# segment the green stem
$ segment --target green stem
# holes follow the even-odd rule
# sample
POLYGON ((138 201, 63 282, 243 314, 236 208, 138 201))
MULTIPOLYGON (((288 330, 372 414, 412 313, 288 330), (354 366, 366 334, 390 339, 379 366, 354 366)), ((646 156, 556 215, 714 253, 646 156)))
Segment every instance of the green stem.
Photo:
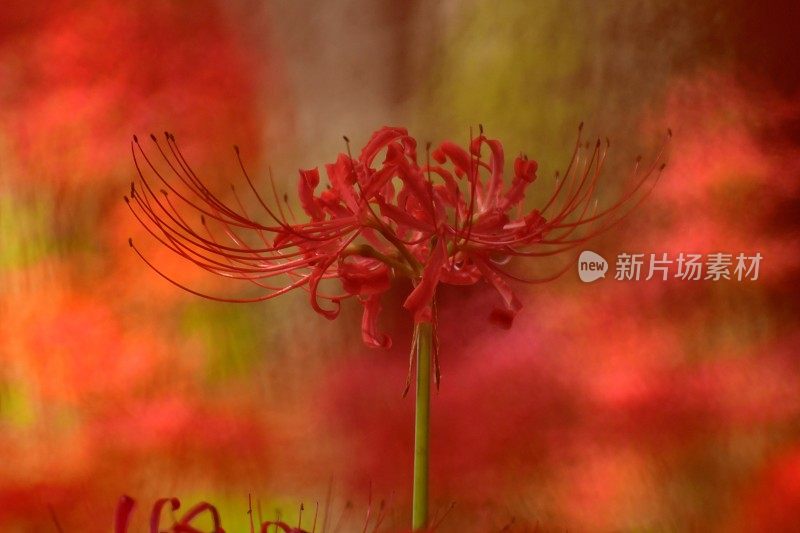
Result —
POLYGON ((416 392, 415 431, 414 464, 412 506, 412 531, 424 531, 428 525, 429 430, 430 402, 431 351, 432 341, 432 326, 428 322, 417 325, 417 369, 416 392))

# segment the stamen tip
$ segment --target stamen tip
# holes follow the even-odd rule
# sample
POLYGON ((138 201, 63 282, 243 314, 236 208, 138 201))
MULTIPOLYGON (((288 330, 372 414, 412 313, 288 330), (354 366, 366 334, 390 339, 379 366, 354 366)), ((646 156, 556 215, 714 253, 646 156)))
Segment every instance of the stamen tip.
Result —
POLYGON ((479 131, 482 136, 484 132, 484 128, 482 124, 479 124, 479 131))
POLYGON ((349 140, 348 136, 344 135, 342 137, 345 142, 348 143, 350 142, 350 138, 349 140))
POLYGON ((636 163, 637 163, 641 162, 642 158, 642 156, 641 155, 637 155, 636 160, 635 158, 636 163))
POLYGON ((666 166, 666 163, 662 163, 659 169, 659 171, 663 171, 666 166))
POLYGON ((168 192, 164 189, 160 189, 160 191, 164 196, 168 196, 168 192))
POLYGON ((233 145, 233 148, 236 154, 238 155, 240 152, 239 146, 237 145, 233 145))
POLYGON ((135 133, 133 136, 133 141, 138 144, 139 140, 138 142, 138 137, 135 133))
POLYGON ((133 242, 132 238, 129 238, 128 241, 129 246, 132 247, 133 247, 133 242))
POLYGON ((581 132, 584 126, 584 122, 582 121, 581 121, 578 128, 578 131, 581 132))
POLYGON ((153 142, 157 142, 157 138, 156 138, 155 134, 152 133, 151 132, 150 137, 153 142))
POLYGON ((668 128, 667 131, 668 138, 672 138, 673 134, 671 128, 668 128))

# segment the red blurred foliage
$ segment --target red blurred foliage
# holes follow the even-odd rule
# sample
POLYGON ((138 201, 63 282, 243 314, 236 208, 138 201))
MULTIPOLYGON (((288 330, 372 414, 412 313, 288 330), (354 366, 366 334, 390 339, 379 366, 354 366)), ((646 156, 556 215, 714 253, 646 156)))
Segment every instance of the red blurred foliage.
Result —
POLYGON ((251 398, 213 398, 195 380, 197 361, 175 349, 155 329, 127 328, 108 306, 88 296, 48 289, 16 306, 13 313, 5 313, 0 332, 8 349, 2 355, 3 377, 28 387, 22 391, 30 417, 0 436, 0 449, 6 459, 0 473, 0 523, 36 524, 48 504, 55 507, 64 523, 91 523, 87 508, 73 505, 78 500, 101 509, 109 509, 108 493, 120 493, 144 482, 142 469, 151 468, 168 478, 178 475, 204 479, 227 479, 238 472, 243 477, 253 463, 268 470, 273 449, 265 424, 268 413, 251 398))
POLYGON ((212 0, 203 0, 189 4, 160 0, 153 2, 91 0, 79 3, 55 2, 18 10, 4 9, 0 17, 0 27, 6 28, 0 39, 0 57, 6 60, 8 75, 2 96, 2 118, 15 143, 15 154, 24 162, 27 176, 35 173, 39 187, 45 180, 61 186, 80 186, 104 181, 118 183, 114 174, 127 168, 128 155, 125 142, 133 132, 169 126, 177 131, 192 131, 195 142, 208 142, 206 153, 216 146, 228 147, 233 142, 257 141, 260 115, 254 92, 260 71, 265 73, 262 54, 247 49, 234 37, 234 21, 226 21, 222 7, 212 0))
POLYGON ((163 320, 176 314, 172 301, 135 293, 140 268, 126 270, 130 252, 125 242, 133 226, 120 201, 132 176, 127 141, 135 131, 168 127, 193 133, 191 151, 201 152, 205 161, 219 161, 218 152, 234 143, 259 144, 265 108, 258 102, 259 86, 272 72, 265 53, 247 43, 221 3, 211 0, 187 3, 167 1, 13 2, 0 10, 0 128, 12 161, 4 170, 4 191, 22 212, 38 199, 55 209, 41 213, 45 241, 32 243, 34 261, 2 265, 9 287, 0 298, 0 386, 0 454, 0 530, 41 531, 54 527, 46 509, 51 505, 66 531, 106 531, 116 495, 136 489, 144 495, 180 480, 190 486, 216 479, 239 490, 254 467, 270 470, 274 431, 267 431, 270 415, 255 395, 240 391, 222 396, 206 380, 202 345, 175 338, 169 330, 178 323, 163 320))

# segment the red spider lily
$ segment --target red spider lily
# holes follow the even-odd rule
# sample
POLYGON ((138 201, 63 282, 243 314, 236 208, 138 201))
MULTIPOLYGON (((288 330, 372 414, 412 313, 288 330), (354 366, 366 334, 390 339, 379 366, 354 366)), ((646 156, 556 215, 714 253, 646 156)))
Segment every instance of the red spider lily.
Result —
POLYGON ((299 200, 308 220, 298 222, 285 196, 281 199, 270 176, 270 195, 260 193, 235 147, 237 158, 248 186, 263 214, 262 222, 251 216, 234 188, 230 200, 216 195, 204 185, 181 152, 172 134, 166 133, 162 142, 150 135, 162 162, 160 169, 134 136, 131 147, 139 178, 126 201, 137 218, 158 241, 191 263, 216 275, 251 282, 264 292, 252 298, 222 298, 201 293, 183 285, 160 271, 135 248, 145 261, 165 279, 191 293, 219 301, 252 302, 269 299, 298 288, 309 291, 312 308, 329 319, 337 317, 342 299, 355 296, 363 306, 362 337, 367 346, 388 348, 392 339, 377 330, 381 296, 396 277, 410 278, 413 288, 403 304, 417 323, 436 322, 435 294, 438 284, 471 285, 483 279, 496 289, 503 303, 489 317, 507 328, 522 305, 505 280, 537 283, 554 279, 567 269, 536 279, 519 278, 503 267, 511 258, 552 256, 565 252, 614 225, 648 194, 663 166, 656 162, 641 172, 637 158, 634 185, 613 204, 598 211, 594 197, 609 144, 584 145, 579 137, 564 176, 558 177, 553 194, 542 208, 525 212, 522 205, 527 187, 536 180, 538 164, 524 155, 515 158, 510 184, 504 178, 505 157, 501 143, 480 133, 465 149, 447 140, 419 161, 416 142, 403 128, 385 127, 375 133, 356 158, 348 150, 325 168, 329 184, 320 191, 319 169, 301 170, 298 185, 299 200), (200 214, 200 228, 182 216, 179 204, 185 204, 200 214), (322 280, 339 280, 342 291, 322 292, 322 280), (150 182, 161 181, 160 192, 150 182))
MULTIPOLYGON (((213 525, 212 533, 226 533, 221 524, 220 515, 214 506, 205 502, 201 502, 189 509, 181 518, 176 520, 168 531, 172 533, 202 533, 202 530, 192 526, 192 522, 205 513, 210 515, 213 525)), ((114 521, 114 533, 127 533, 131 516, 135 506, 135 500, 127 496, 122 496, 116 509, 114 521)), ((173 513, 179 509, 182 503, 176 498, 163 498, 156 501, 152 508, 150 520, 150 533, 162 533, 161 521, 164 508, 168 506, 173 513)))
MULTIPOLYGON (((173 514, 181 507, 180 499, 174 498, 160 498, 153 505, 150 518, 150 533, 204 533, 199 529, 191 524, 205 513, 209 515, 213 524, 211 533, 226 533, 222 527, 220 514, 214 506, 206 502, 202 502, 194 506, 179 519, 173 519, 173 525, 167 530, 162 530, 161 525, 164 509, 168 506, 173 514)), ((310 532, 301 527, 304 507, 301 503, 297 527, 292 526, 279 518, 275 520, 261 521, 259 504, 258 532, 266 533, 270 531, 288 533, 315 533, 318 524, 319 506, 316 507, 310 532)), ((114 533, 128 533, 129 525, 135 506, 135 500, 124 494, 120 499, 115 512, 114 523, 114 533)), ((365 533, 371 525, 373 532, 377 532, 386 518, 385 509, 385 502, 381 502, 372 524, 373 512, 371 495, 362 529, 365 533)), ((256 529, 253 517, 252 503, 248 511, 250 518, 250 532, 255 533, 256 529)), ((325 510, 326 518, 321 524, 323 532, 326 528, 329 510, 325 510)), ((334 527, 334 531, 339 531, 344 513, 334 527)), ((430 530, 434 530, 446 516, 447 512, 430 530)))

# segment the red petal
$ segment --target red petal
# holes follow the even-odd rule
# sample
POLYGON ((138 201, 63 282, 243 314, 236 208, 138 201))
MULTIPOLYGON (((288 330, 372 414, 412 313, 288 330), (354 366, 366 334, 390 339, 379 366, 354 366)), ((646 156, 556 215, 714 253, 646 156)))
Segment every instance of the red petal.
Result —
POLYGON ((169 502, 172 512, 180 508, 180 501, 176 498, 160 498, 154 504, 151 512, 150 525, 150 529, 151 533, 158 533, 161 531, 160 524, 162 512, 165 505, 169 502))
POLYGON ((123 495, 120 499, 116 508, 114 522, 114 533, 127 533, 130 519, 135 505, 135 500, 127 495, 123 495))
POLYGON ((515 170, 515 176, 510 187, 503 197, 499 200, 498 208, 505 211, 517 205, 524 197, 525 188, 533 182, 536 178, 536 172, 538 168, 538 162, 521 157, 517 157, 514 164, 515 170))
POLYGON ((431 231, 432 229, 430 222, 421 220, 411 215, 406 211, 395 206, 394 205, 382 202, 379 207, 381 214, 396 223, 396 224, 422 231, 431 231))
POLYGON ((469 175, 471 170, 471 156, 464 150, 451 141, 445 141, 440 144, 438 149, 434 151, 431 155, 438 163, 443 164, 448 157, 451 160, 458 170, 465 174, 469 175))
POLYGON ((389 268, 383 263, 377 260, 354 257, 339 262, 338 274, 344 290, 351 294, 364 296, 380 294, 387 291, 391 284, 391 274, 389 268))
POLYGON ((335 319, 339 313, 341 308, 341 304, 337 299, 331 302, 336 306, 335 309, 330 310, 322 308, 319 304, 317 296, 319 284, 324 274, 334 261, 327 258, 321 266, 316 267, 310 276, 309 283, 311 307, 318 313, 331 320, 335 319))
POLYGON ((378 318, 381 310, 380 299, 380 295, 372 295, 360 301, 364 308, 362 318, 362 324, 361 328, 363 341, 366 345, 371 347, 389 349, 393 343, 389 335, 378 333, 378 318))
POLYGON ((408 134, 407 130, 403 128, 391 127, 384 127, 374 133, 371 138, 362 150, 359 159, 364 164, 369 167, 377 153, 397 138, 407 136, 408 134))
POLYGON ((504 308, 495 308, 490 314, 490 320, 495 323, 507 329, 510 328, 517 313, 522 307, 521 303, 508 285, 497 272, 492 269, 483 259, 476 259, 475 262, 486 280, 493 285, 503 300, 504 304, 504 308))
POLYGON ((482 135, 473 141, 471 151, 476 155, 480 155, 480 145, 483 143, 488 144, 491 152, 489 165, 491 174, 486 192, 484 209, 492 209, 502 187, 503 180, 504 154, 501 143, 496 140, 490 140, 482 135))
POLYGON ((444 239, 440 238, 431 253, 426 263, 423 271, 422 278, 403 304, 404 308, 414 313, 415 317, 415 322, 427 322, 431 321, 430 305, 433 299, 441 274, 443 265, 446 259, 446 249, 444 239))
POLYGON ((322 220, 324 217, 322 209, 317 198, 314 197, 314 191, 320 180, 318 168, 307 170, 300 170, 300 178, 298 182, 298 193, 300 202, 304 211, 314 220, 322 220))
POLYGON ((341 153, 334 164, 326 164, 326 169, 332 188, 345 203, 351 212, 355 213, 359 211, 358 202, 355 192, 352 185, 355 181, 354 162, 345 155, 341 153))

